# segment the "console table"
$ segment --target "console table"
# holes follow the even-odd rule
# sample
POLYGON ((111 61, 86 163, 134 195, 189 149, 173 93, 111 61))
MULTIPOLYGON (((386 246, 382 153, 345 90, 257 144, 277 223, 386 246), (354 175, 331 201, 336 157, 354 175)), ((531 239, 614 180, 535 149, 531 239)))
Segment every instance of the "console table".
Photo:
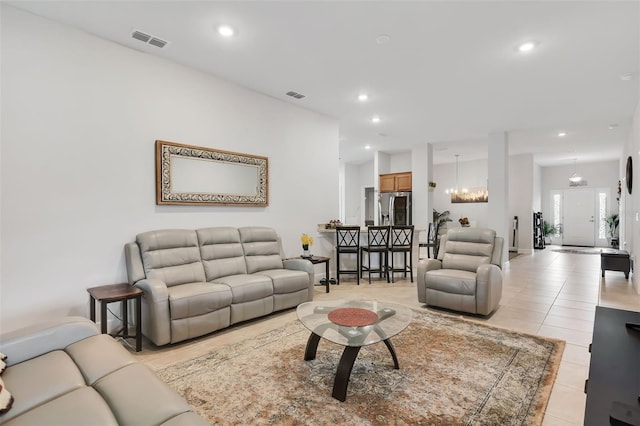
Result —
POLYGON ((624 250, 608 249, 601 249, 601 265, 602 277, 605 277, 605 270, 618 271, 625 273, 625 278, 629 279, 630 268, 630 257, 628 252, 624 250))
POLYGON ((596 310, 590 361, 589 377, 585 385, 585 391, 587 395, 584 423, 587 426, 597 426, 613 424, 635 424, 630 422, 620 423, 610 422, 610 415, 614 413, 621 414, 626 421, 632 418, 640 422, 640 330, 636 330, 626 327, 626 323, 640 323, 640 312, 627 311, 602 307, 597 307, 596 310))

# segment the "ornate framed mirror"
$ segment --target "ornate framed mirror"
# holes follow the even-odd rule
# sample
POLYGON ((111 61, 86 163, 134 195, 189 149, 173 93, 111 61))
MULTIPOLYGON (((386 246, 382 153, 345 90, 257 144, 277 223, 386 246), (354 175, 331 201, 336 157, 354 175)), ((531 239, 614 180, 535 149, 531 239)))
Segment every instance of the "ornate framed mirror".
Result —
POLYGON ((268 206, 268 158, 260 156, 187 145, 157 140, 156 145, 156 201, 158 205, 214 205, 237 206, 268 206))

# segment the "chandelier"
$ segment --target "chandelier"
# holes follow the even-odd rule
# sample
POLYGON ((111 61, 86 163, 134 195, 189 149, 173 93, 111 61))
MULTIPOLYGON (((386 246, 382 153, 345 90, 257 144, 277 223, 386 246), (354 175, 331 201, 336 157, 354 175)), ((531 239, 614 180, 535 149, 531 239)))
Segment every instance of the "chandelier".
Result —
POLYGON ((466 193, 468 192, 468 188, 463 188, 459 191, 458 182, 458 178, 459 164, 458 166, 459 159, 459 155, 457 154, 455 155, 456 159, 456 183, 455 188, 449 188, 445 190, 446 195, 447 194, 451 194, 466 193))
POLYGON ((574 183, 578 183, 582 181, 582 177, 578 175, 577 176, 576 167, 576 160, 578 160, 574 158, 574 172, 570 178, 569 179, 570 182, 576 184, 574 183))

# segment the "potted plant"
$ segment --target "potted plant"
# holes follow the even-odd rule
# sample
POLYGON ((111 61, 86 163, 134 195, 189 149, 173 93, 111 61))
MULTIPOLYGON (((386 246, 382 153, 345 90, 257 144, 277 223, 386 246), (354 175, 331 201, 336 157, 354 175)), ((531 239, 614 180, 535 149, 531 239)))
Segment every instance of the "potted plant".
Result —
POLYGON ((439 212, 437 210, 433 209, 433 223, 438 225, 438 229, 443 229, 445 226, 446 222, 449 222, 453 220, 449 218, 450 212, 451 211, 447 211, 439 212))
POLYGON ((608 235, 607 240, 609 244, 613 246, 617 246, 617 242, 617 238, 619 223, 619 213, 613 213, 606 217, 605 220, 608 230, 608 235))
POLYGON ((545 241, 545 244, 551 244, 551 237, 554 235, 559 232, 560 226, 560 225, 557 226, 550 223, 546 221, 544 221, 542 230, 545 241))

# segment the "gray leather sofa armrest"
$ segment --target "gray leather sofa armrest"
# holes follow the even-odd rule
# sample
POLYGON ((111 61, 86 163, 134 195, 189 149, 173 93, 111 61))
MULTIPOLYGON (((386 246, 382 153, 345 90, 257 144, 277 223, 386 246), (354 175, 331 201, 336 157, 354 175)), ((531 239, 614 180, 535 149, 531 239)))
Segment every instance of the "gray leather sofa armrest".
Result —
POLYGON ((62 350, 71 344, 91 336, 101 334, 93 322, 86 318, 80 317, 64 317, 57 319, 39 323, 0 335, 0 351, 7 355, 7 365, 13 365, 55 350, 62 350))
POLYGON ((425 275, 428 271, 442 268, 442 261, 435 259, 424 259, 419 261, 418 265, 418 269, 417 276, 418 281, 417 285, 418 301, 422 303, 426 303, 426 280, 425 275))
POLYGON ((168 300, 168 292, 166 284, 162 281, 157 279, 144 279, 139 281, 134 284, 135 286, 140 288, 145 293, 144 297, 149 301, 155 302, 168 300))
POLYGON ((476 273, 476 299, 477 313, 484 315, 487 315, 493 311, 498 305, 501 298, 502 290, 502 276, 501 269, 497 266, 493 264, 485 264, 479 266, 476 273))
POLYGON ((157 279, 144 279, 135 283, 135 286, 141 289, 144 293, 142 299, 142 324, 143 334, 153 341, 156 345, 160 346, 171 342, 171 332, 170 327, 171 321, 169 307, 169 299, 168 290, 165 282, 157 279))
POLYGON ((306 272, 310 274, 310 278, 313 278, 314 270, 313 264, 309 261, 305 259, 284 259, 283 264, 285 269, 294 270, 298 270, 306 272))
POLYGON ((308 273, 309 279, 309 301, 312 300, 315 292, 314 290, 315 276, 314 265, 309 261, 305 259, 283 259, 283 265, 285 269, 294 270, 298 270, 303 271, 308 273))

